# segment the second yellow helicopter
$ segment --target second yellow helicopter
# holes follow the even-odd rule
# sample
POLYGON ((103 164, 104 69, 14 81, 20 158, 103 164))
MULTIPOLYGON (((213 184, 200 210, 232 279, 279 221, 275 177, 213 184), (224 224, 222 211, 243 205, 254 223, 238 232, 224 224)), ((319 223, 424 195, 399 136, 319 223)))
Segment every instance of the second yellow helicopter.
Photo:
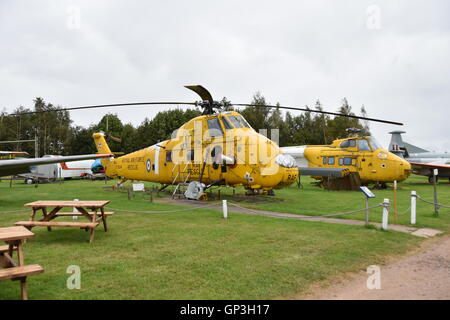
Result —
POLYGON ((400 182, 408 178, 411 173, 411 165, 406 161, 383 148, 373 137, 352 137, 333 141, 330 145, 314 145, 287 147, 282 148, 283 152, 294 157, 299 167, 302 174, 310 172, 312 176, 319 180, 323 180, 325 176, 341 170, 345 170, 358 176, 361 183, 365 185, 371 183, 384 187, 386 183, 395 181, 400 182), (310 169, 319 169, 314 171, 310 169))

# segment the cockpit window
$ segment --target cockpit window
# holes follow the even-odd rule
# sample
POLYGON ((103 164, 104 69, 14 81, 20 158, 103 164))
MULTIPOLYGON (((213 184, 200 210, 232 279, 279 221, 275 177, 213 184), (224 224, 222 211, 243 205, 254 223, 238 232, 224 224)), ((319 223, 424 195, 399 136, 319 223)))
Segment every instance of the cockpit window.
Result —
POLYGON ((229 121, 226 117, 222 117, 222 119, 224 126, 226 130, 233 129, 233 127, 229 121))
POLYGON ((250 128, 250 126, 246 120, 241 116, 236 116, 237 119, 242 123, 243 127, 248 128, 250 128))
POLYGON ((356 147, 356 140, 352 139, 348 140, 346 140, 341 143, 340 147, 343 148, 356 147))
POLYGON ((208 130, 209 134, 211 137, 222 136, 223 134, 222 128, 221 128, 219 120, 216 118, 211 118, 213 119, 208 119, 208 130))
POLYGON ((368 141, 366 140, 358 140, 358 150, 361 151, 370 151, 370 147, 368 141))
POLYGON ((379 144, 379 142, 373 137, 369 137, 369 140, 373 150, 376 150, 382 148, 381 144, 379 144))
POLYGON ((249 124, 248 124, 242 116, 238 115, 234 116, 235 115, 231 115, 227 117, 227 118, 231 121, 235 128, 250 128, 249 124))

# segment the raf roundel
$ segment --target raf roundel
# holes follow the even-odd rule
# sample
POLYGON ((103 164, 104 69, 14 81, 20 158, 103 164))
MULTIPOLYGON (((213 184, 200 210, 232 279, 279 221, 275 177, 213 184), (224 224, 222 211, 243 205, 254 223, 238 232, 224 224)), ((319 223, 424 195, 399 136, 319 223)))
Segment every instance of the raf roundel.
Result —
POLYGON ((151 170, 151 162, 149 158, 146 162, 146 169, 149 173, 151 170))

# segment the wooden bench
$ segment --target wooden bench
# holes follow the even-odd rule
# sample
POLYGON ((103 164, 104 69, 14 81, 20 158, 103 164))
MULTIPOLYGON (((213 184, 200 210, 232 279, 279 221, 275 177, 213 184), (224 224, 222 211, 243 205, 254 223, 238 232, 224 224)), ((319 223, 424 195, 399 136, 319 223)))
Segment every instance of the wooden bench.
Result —
POLYGON ((33 265, 17 266, 0 270, 0 280, 9 280, 7 279, 16 280, 20 280, 21 284, 21 296, 24 301, 28 299, 27 293, 26 278, 31 275, 43 273, 44 269, 39 265, 35 264, 33 265))
POLYGON ((93 242, 96 227, 102 222, 106 233, 107 227, 106 217, 111 215, 114 213, 110 212, 103 214, 105 207, 110 201, 104 200, 97 200, 95 201, 36 201, 23 205, 26 207, 32 207, 32 213, 30 217, 30 221, 20 221, 15 225, 19 226, 23 226, 29 229, 38 226, 42 226, 47 227, 47 231, 51 231, 52 227, 77 227, 90 232, 89 242, 93 242), (61 216, 73 216, 86 218, 89 222, 53 222, 51 221, 61 216), (42 212, 42 219, 36 221, 36 213, 40 211, 42 212), (70 208, 72 212, 59 212, 63 209, 68 209, 70 208))
MULTIPOLYGON (((1 246, 0 247, 0 254, 7 252, 9 252, 9 246, 7 245, 3 245, 1 246)), ((13 246, 13 249, 14 251, 18 249, 17 248, 16 246, 13 246)))
MULTIPOLYGON (((82 213, 64 212, 59 212, 54 215, 56 216, 83 216, 83 214, 82 213)), ((104 212, 104 215, 107 216, 111 216, 115 213, 113 212, 104 212)), ((97 212, 97 216, 100 216, 101 218, 101 212, 97 212)), ((93 212, 89 212, 89 214, 91 217, 94 213, 93 212)))
POLYGON ((88 229, 95 228, 97 227, 99 223, 97 222, 93 223, 77 222, 57 222, 35 221, 20 221, 15 223, 15 225, 19 226, 23 226, 29 228, 31 228, 35 226, 58 227, 77 227, 83 229, 88 229))
POLYGON ((90 244, 93 241, 94 237, 94 232, 95 228, 100 224, 97 222, 58 222, 38 221, 20 221, 15 223, 16 226, 21 226, 25 227, 30 230, 34 227, 39 226, 44 226, 48 228, 55 227, 76 227, 81 229, 85 229, 86 231, 90 230, 90 236, 89 240, 90 244))

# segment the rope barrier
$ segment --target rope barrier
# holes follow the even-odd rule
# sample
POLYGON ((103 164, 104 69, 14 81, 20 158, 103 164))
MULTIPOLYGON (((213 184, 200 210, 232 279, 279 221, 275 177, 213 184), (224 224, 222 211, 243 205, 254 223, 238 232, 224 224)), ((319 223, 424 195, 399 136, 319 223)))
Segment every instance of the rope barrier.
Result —
POLYGON ((420 200, 424 202, 432 205, 436 205, 440 207, 446 208, 450 208, 450 206, 437 203, 426 200, 422 198, 418 195, 416 195, 416 199, 417 198, 420 200))
MULTIPOLYGON (((218 202, 219 203, 215 203, 207 205, 203 205, 195 207, 188 208, 175 210, 169 210, 147 211, 129 210, 113 208, 109 207, 107 208, 115 212, 138 213, 150 214, 167 213, 173 213, 190 211, 198 209, 204 209, 213 207, 222 204, 218 202)), ((331 217, 344 215, 348 215, 361 212, 365 212, 368 208, 370 210, 384 206, 384 204, 380 204, 367 208, 359 209, 346 212, 335 213, 333 214, 321 215, 306 217, 304 218, 310 218, 331 217)), ((249 208, 243 207, 233 203, 229 203, 230 205, 252 212, 258 213, 262 210, 254 210, 249 208)), ((0 213, 13 213, 26 212, 30 209, 21 209, 23 210, 4 211, 0 211, 0 213)))
POLYGON ((409 212, 410 212, 411 208, 411 206, 409 206, 406 210, 399 212, 396 213, 399 215, 403 215, 409 212))
POLYGON ((204 205, 190 208, 174 210, 170 210, 150 211, 143 211, 129 210, 117 209, 108 207, 108 209, 109 209, 115 212, 137 213, 151 214, 164 213, 173 213, 189 211, 200 209, 209 208, 218 205, 218 203, 213 203, 215 204, 204 205))
MULTIPOLYGON (((306 217, 302 216, 301 218, 303 219, 303 218, 307 219, 310 218, 312 219, 324 217, 332 217, 336 216, 347 215, 356 213, 360 212, 364 212, 368 209, 373 209, 385 206, 384 204, 378 204, 378 205, 370 207, 366 209, 366 208, 345 212, 330 214, 324 215, 310 216, 306 217)), ((260 211, 251 209, 250 208, 246 208, 233 203, 230 203, 230 205, 241 208, 242 209, 250 211, 257 213, 260 213, 260 211)))

